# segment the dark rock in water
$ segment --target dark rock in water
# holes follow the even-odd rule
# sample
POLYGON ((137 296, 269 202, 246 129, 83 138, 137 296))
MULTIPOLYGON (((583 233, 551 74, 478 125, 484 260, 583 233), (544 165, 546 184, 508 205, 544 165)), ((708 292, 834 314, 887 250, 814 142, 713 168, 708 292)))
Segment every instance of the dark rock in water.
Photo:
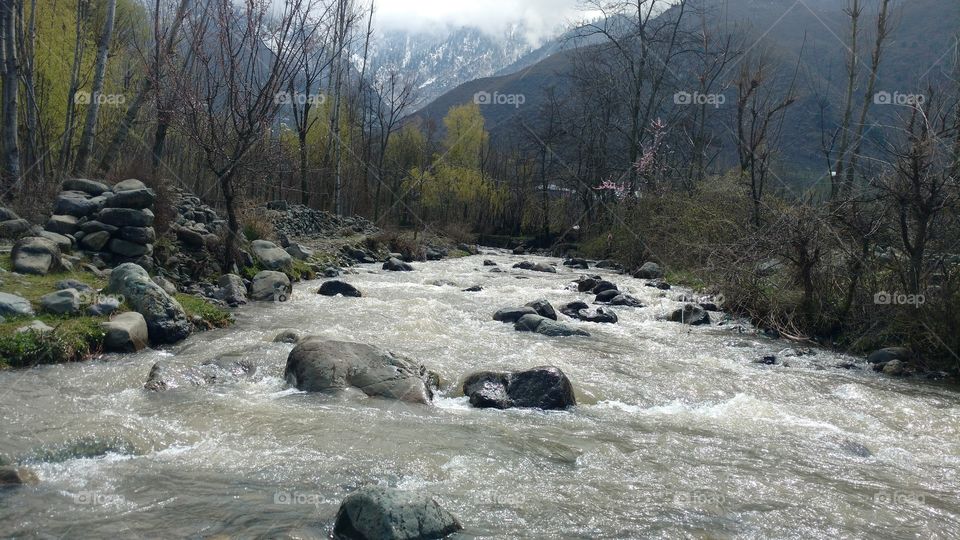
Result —
POLYGON ((754 361, 756 363, 766 365, 774 365, 778 364, 776 355, 766 355, 761 358, 754 361))
POLYGON ((524 306, 532 308, 538 315, 557 321, 557 314, 553 306, 545 299, 539 299, 528 303, 524 306))
POLYGON ((600 280, 598 278, 586 277, 582 277, 574 283, 577 283, 578 292, 583 292, 592 291, 596 287, 600 280))
POLYGON ((614 290, 614 291, 618 290, 617 285, 611 282, 605 280, 601 280, 596 283, 591 292, 594 294, 599 294, 605 291, 614 290))
POLYGON ((425 259, 429 261, 435 261, 440 260, 447 256, 447 252, 445 249, 432 247, 428 247, 425 251, 425 259))
POLYGON ((563 264, 565 266, 577 269, 588 269, 589 265, 587 260, 580 258, 572 258, 564 261, 563 264))
POLYGON ((651 262, 646 262, 633 273, 633 277, 641 279, 658 279, 664 277, 664 273, 661 267, 657 263, 651 262))
POLYGON ((566 325, 536 314, 527 314, 518 319, 514 326, 514 330, 523 332, 526 331, 533 332, 551 337, 580 336, 590 336, 588 332, 578 329, 566 325))
POLYGON ((36 474, 30 469, 24 467, 8 466, 0 466, 0 487, 37 484, 39 480, 36 474))
POLYGON ((483 266, 498 266, 496 262, 495 262, 491 260, 487 259, 483 261, 483 266))
POLYGON ((556 273, 557 271, 555 267, 542 263, 534 263, 530 261, 522 261, 522 262, 514 264, 513 268, 549 273, 556 273))
POLYGON ((711 302, 699 302, 699 306, 706 311, 711 312, 719 312, 720 310, 719 306, 715 303, 711 302))
POLYGON ((515 322, 525 315, 532 314, 537 314, 536 310, 528 306, 512 308, 505 308, 497 311, 493 316, 493 320, 508 323, 513 323, 515 322))
POLYGON ((353 387, 361 390, 369 396, 389 398, 409 402, 426 404, 432 402, 432 393, 429 387, 429 375, 425 367, 412 360, 367 344, 327 340, 318 336, 311 336, 303 339, 289 354, 284 374, 288 382, 296 388, 310 392, 334 391, 353 387))
POLYGON ((504 273, 504 270, 498 267, 494 267, 490 269, 489 272, 494 273, 504 273))
POLYGON ((912 375, 916 372, 907 362, 898 359, 894 359, 887 362, 874 364, 874 371, 879 371, 886 375, 895 377, 912 375))
POLYGON ((561 313, 569 317, 587 322, 604 323, 616 323, 618 320, 616 313, 611 310, 603 308, 597 308, 593 309, 585 303, 581 301, 575 301, 561 307, 561 313))
POLYGON ((284 343, 295 344, 299 342, 301 338, 295 331, 291 330, 284 330, 275 336, 273 340, 274 343, 284 343))
POLYGON ((479 292, 483 290, 483 287, 482 287, 478 285, 474 285, 474 286, 469 287, 462 290, 464 292, 479 292))
POLYGON ((869 457, 873 456, 873 452, 868 448, 862 444, 845 438, 840 444, 841 448, 853 455, 860 457, 869 457))
POLYGON ((481 408, 537 408, 547 410, 563 409, 577 405, 572 385, 564 373, 558 368, 550 366, 542 366, 519 372, 480 372, 469 375, 463 383, 463 393, 469 397, 471 405, 481 408))
POLYGON ((461 530, 462 526, 454 516, 442 508, 433 498, 428 496, 379 486, 364 486, 345 498, 338 511, 333 531, 333 540, 418 540, 439 539, 461 530))
POLYGON ((606 269, 621 270, 622 266, 615 261, 604 259, 606 260, 601 260, 596 263, 594 267, 601 269, 606 269))
POLYGON ((609 303, 615 298, 621 294, 618 290, 614 289, 608 289, 610 290, 605 290, 596 295, 595 302, 600 303, 609 303))
POLYGON ((643 303, 638 299, 628 294, 619 294, 609 301, 610 305, 616 306, 633 307, 644 307, 643 303))
POLYGON ((151 391, 163 391, 183 387, 194 387, 210 385, 236 379, 243 376, 253 375, 256 371, 256 367, 252 362, 238 358, 234 355, 229 354, 213 360, 209 360, 199 365, 185 368, 172 366, 165 362, 158 362, 152 367, 144 388, 151 391))
POLYGON ((479 250, 477 246, 473 244, 461 243, 457 244, 457 249, 471 255, 475 255, 479 254, 479 250))
POLYGON ((675 322, 691 325, 708 325, 711 321, 709 314, 697 305, 691 304, 687 304, 682 308, 676 310, 670 314, 668 320, 675 322))
POLYGON ((331 280, 323 283, 319 289, 318 294, 326 296, 334 296, 341 295, 347 297, 361 297, 362 295, 360 291, 353 286, 345 282, 337 280, 331 280))
POLYGON ((527 249, 525 246, 521 245, 516 247, 511 252, 515 255, 523 255, 527 253, 527 249))
POLYGON ((124 263, 111 271, 108 292, 123 295, 128 305, 143 316, 148 326, 150 340, 155 343, 175 343, 187 337, 194 329, 181 305, 159 286, 151 280, 147 272, 141 267, 132 263, 124 263))
POLYGON ((913 360, 914 356, 912 352, 908 348, 902 347, 890 347, 877 350, 870 354, 867 359, 868 363, 873 364, 882 364, 894 360, 899 360, 909 362, 913 360))
POLYGON ((383 263, 382 269, 389 271, 413 271, 414 269, 411 265, 396 258, 391 258, 383 263))
POLYGON ((834 366, 834 367, 838 369, 853 370, 859 369, 859 367, 856 363, 850 362, 843 362, 845 363, 840 363, 834 366))
POLYGON ((339 269, 332 267, 326 267, 323 272, 324 277, 331 278, 339 277, 341 273, 339 269))
POLYGON ((670 290, 672 285, 660 279, 656 279, 645 284, 645 286, 655 288, 662 290, 670 290))

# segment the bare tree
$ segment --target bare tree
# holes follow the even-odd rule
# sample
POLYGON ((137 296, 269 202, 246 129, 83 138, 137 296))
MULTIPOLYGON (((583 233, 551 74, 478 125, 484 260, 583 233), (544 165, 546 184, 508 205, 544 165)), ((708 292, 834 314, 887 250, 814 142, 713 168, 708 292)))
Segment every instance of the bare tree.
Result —
POLYGON ((16 43, 16 30, 19 25, 17 4, 16 0, 1 0, 0 5, 0 30, 2 37, 3 68, 2 73, 2 113, 3 171, 5 178, 3 193, 3 198, 11 198, 13 189, 20 178, 20 157, 18 137, 18 114, 19 66, 16 43))
POLYGON ((92 151, 94 134, 96 127, 100 106, 109 50, 114 28, 117 0, 108 0, 103 30, 98 45, 98 51, 94 68, 94 74, 85 124, 81 137, 74 166, 74 173, 79 174, 84 174, 88 166, 92 151))
POLYGON ((376 123, 378 151, 377 158, 377 182, 374 199, 374 220, 378 222, 380 215, 381 189, 386 179, 386 173, 384 164, 391 137, 398 127, 401 119, 415 99, 413 80, 392 69, 385 77, 374 77, 371 89, 373 93, 371 105, 373 119, 376 123))

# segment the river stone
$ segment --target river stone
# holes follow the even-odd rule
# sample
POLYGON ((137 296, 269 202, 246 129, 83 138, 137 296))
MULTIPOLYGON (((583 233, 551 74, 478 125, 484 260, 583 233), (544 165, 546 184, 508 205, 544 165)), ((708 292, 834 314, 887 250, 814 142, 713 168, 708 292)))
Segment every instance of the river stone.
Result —
POLYGON ((58 215, 54 214, 49 218, 45 226, 46 230, 60 234, 72 234, 76 232, 78 225, 78 218, 70 215, 58 215))
POLYGON ((910 361, 913 359, 913 354, 908 348, 902 347, 890 347, 877 350, 870 354, 867 359, 868 363, 873 364, 884 364, 893 360, 910 361))
POLYGON ((110 240, 111 234, 105 230, 93 233, 85 234, 80 241, 81 248, 91 251, 99 251, 103 250, 109 240, 110 240))
POLYGON ((42 296, 39 300, 42 310, 48 313, 63 315, 74 314, 80 311, 80 294, 76 289, 70 288, 59 290, 42 296))
POLYGON ((413 271, 414 269, 411 265, 396 258, 391 257, 387 261, 383 263, 382 269, 389 271, 413 271))
POLYGON ((104 183, 82 178, 73 178, 65 180, 62 186, 62 189, 68 191, 80 191, 94 197, 98 196, 110 191, 110 188, 104 183))
POLYGON ((25 237, 17 241, 13 248, 11 255, 14 270, 24 274, 45 275, 52 270, 59 270, 63 268, 63 264, 59 247, 51 240, 41 237, 25 237))
POLYGON ((597 285, 600 280, 601 279, 583 276, 576 281, 578 292, 585 292, 592 291, 597 285))
POLYGON ((539 315, 555 321, 557 320, 557 313, 553 306, 545 299, 539 299, 526 304, 525 306, 531 308, 539 315))
POLYGON ((316 253, 311 249, 299 243, 292 243, 284 249, 292 258, 299 260, 308 260, 316 253))
POLYGON ((39 232, 38 236, 49 240, 55 243, 62 252, 68 252, 72 249, 73 243, 70 237, 50 231, 44 230, 39 232))
POLYGON ((117 238, 112 238, 107 245, 110 252, 124 257, 135 258, 144 255, 146 255, 151 252, 151 246, 131 242, 117 238))
POLYGON ((219 289, 214 293, 214 297, 225 302, 231 306, 236 306, 246 304, 247 300, 246 294, 247 292, 246 286, 242 278, 235 274, 225 274, 219 278, 218 283, 219 289))
POLYGON ((181 305, 150 279, 148 273, 141 267, 133 263, 124 263, 112 270, 108 287, 109 292, 123 295, 128 305, 135 311, 143 315, 146 321, 151 342, 158 343, 175 343, 187 337, 192 332, 192 327, 181 305))
POLYGON ((15 219, 0 221, 0 238, 5 239, 15 239, 20 237, 29 232, 33 226, 30 222, 24 219, 17 218, 15 219))
POLYGON ((536 314, 527 314, 518 319, 514 326, 514 330, 523 332, 526 331, 533 332, 552 337, 577 336, 590 336, 588 332, 568 326, 568 325, 554 321, 536 314))
POLYGON ((687 304, 682 308, 676 310, 669 315, 668 320, 675 322, 691 325, 709 325, 711 321, 709 314, 698 305, 692 304, 687 304))
POLYGON ((427 370, 417 362, 367 344, 330 340, 317 336, 310 336, 303 339, 289 354, 285 370, 285 377, 289 383, 300 390, 316 392, 344 389, 350 387, 358 388, 369 396, 382 397, 417 403, 431 403, 432 393, 429 387, 427 370))
POLYGON ((34 311, 29 301, 22 297, 0 291, 0 316, 9 317, 34 316, 34 311))
POLYGON ((513 308, 506 308, 498 310, 493 316, 493 320, 506 323, 514 323, 522 317, 529 314, 537 314, 536 310, 528 306, 513 308))
POLYGON ((216 359, 206 361, 197 366, 175 366, 163 361, 155 363, 151 368, 144 389, 158 392, 183 387, 190 387, 203 386, 237 379, 240 377, 252 375, 256 372, 256 366, 248 360, 236 359, 235 355, 229 354, 216 359))
POLYGON ((292 292, 291 284, 288 276, 281 272, 265 270, 255 275, 252 281, 250 293, 250 298, 255 301, 278 301, 283 302, 287 300, 292 292))
POLYGON ((555 267, 542 263, 534 263, 530 261, 522 261, 522 262, 514 264, 513 268, 549 273, 556 273, 557 271, 555 267))
POLYGON ((156 194, 153 189, 144 187, 140 188, 117 191, 115 186, 115 193, 106 200, 106 206, 112 208, 146 209, 152 207, 156 199, 156 194))
POLYGON ((341 295, 347 297, 361 297, 362 293, 353 286, 345 282, 337 280, 331 280, 323 283, 319 289, 318 294, 326 296, 334 296, 341 295))
POLYGON ((604 323, 616 323, 618 320, 616 313, 611 310, 603 308, 592 308, 582 301, 575 301, 561 307, 561 313, 569 317, 587 322, 604 323))
POLYGON ((469 375, 463 383, 463 393, 469 397, 471 405, 480 408, 537 408, 546 410, 563 409, 577 405, 572 385, 564 373, 558 368, 551 366, 542 366, 519 372, 480 372, 469 375))
POLYGON ((288 268, 292 265, 293 259, 290 254, 285 251, 272 242, 264 240, 254 240, 251 244, 252 253, 265 269, 276 271, 288 268))
POLYGON ((126 226, 133 227, 148 227, 152 226, 155 218, 153 212, 148 209, 141 210, 125 208, 105 208, 96 215, 96 219, 101 222, 118 227, 122 227, 126 226))
POLYGON ((36 484, 39 482, 37 475, 30 469, 22 467, 11 466, 0 466, 0 486, 12 486, 36 484))
POLYGON ((101 323, 105 334, 104 343, 105 350, 112 352, 129 353, 144 349, 147 345, 149 337, 147 323, 143 316, 136 312, 126 312, 118 315, 108 322, 101 323))
POLYGON ((489 266, 493 267, 498 266, 497 263, 491 260, 487 259, 485 259, 482 264, 484 266, 489 266))
POLYGON ((628 294, 619 294, 611 299, 609 303, 614 306, 635 307, 644 307, 643 303, 639 299, 628 294))
POLYGON ((97 202, 92 200, 88 194, 80 191, 63 191, 57 196, 54 206, 54 214, 65 215, 70 215, 79 218, 85 217, 98 210, 98 206, 97 202))
POLYGON ((581 269, 585 270, 589 268, 589 265, 587 260, 580 258, 572 258, 564 261, 563 264, 565 266, 577 269, 581 269))
POLYGON ((118 234, 121 239, 138 244, 151 244, 155 242, 156 238, 155 228, 151 227, 123 227, 119 229, 118 234))
POLYGON ((664 277, 664 273, 661 267, 656 262, 646 262, 632 274, 634 278, 647 279, 659 279, 664 277))
POLYGON ((292 330, 284 330, 276 335, 272 341, 275 343, 280 343, 297 344, 301 339, 300 335, 296 331, 292 330))
POLYGON ((603 280, 599 280, 591 290, 592 294, 599 294, 603 292, 612 290, 614 291, 618 290, 617 285, 609 281, 603 280))
POLYGON ((439 539, 461 530, 462 526, 454 516, 445 510, 430 496, 377 486, 364 486, 346 497, 339 508, 333 530, 333 540, 418 540, 439 539))
POLYGON ((609 303, 615 298, 621 294, 617 289, 609 289, 601 292, 596 295, 595 302, 600 303, 609 303))

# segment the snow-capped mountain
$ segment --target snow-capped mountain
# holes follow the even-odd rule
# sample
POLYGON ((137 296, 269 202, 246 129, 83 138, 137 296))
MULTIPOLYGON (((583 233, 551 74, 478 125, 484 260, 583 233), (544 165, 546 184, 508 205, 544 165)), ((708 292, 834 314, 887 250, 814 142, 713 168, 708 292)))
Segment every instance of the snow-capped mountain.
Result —
POLYGON ((394 69, 415 77, 417 105, 422 106, 464 82, 496 74, 538 48, 539 44, 530 42, 521 25, 514 25, 497 36, 473 27, 449 27, 428 32, 422 31, 388 30, 376 35, 372 44, 371 65, 381 74, 394 69))

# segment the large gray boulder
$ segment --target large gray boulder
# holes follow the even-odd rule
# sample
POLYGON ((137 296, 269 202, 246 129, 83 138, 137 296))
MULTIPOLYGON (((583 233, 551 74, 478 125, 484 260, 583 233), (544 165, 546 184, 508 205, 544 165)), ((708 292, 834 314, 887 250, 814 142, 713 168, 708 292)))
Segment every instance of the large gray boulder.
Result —
POLYGON ((70 237, 49 231, 43 230, 38 233, 39 237, 45 238, 55 243, 62 252, 69 252, 72 248, 73 242, 70 237))
POLYGON ((255 301, 278 301, 282 302, 288 299, 292 291, 291 283, 288 276, 281 272, 265 270, 255 275, 252 281, 250 293, 250 298, 255 301))
POLYGON ((78 225, 78 218, 70 215, 59 215, 55 214, 49 218, 45 226, 46 230, 60 234, 67 235, 73 234, 77 231, 78 225))
MULTIPOLYGON (((231 306, 239 306, 247 303, 247 291, 246 286, 242 278, 235 274, 225 274, 219 278, 218 283, 219 287, 215 293, 215 297, 231 306)), ((289 279, 287 278, 287 285, 289 285, 289 279)))
POLYGON ((656 262, 646 262, 633 273, 633 277, 641 279, 659 279, 664 277, 664 271, 656 262))
POLYGON ((10 317, 33 316, 35 313, 29 301, 22 297, 8 293, 0 292, 0 317, 10 317))
POLYGON ((126 312, 118 315, 109 321, 102 323, 102 327, 105 333, 104 342, 104 349, 110 352, 130 353, 141 350, 148 345, 149 335, 146 319, 138 312, 126 312))
POLYGON ((123 295, 128 305, 143 316, 146 321, 151 342, 158 343, 175 343, 187 337, 192 332, 192 327, 181 305, 150 279, 149 273, 141 267, 133 263, 124 263, 112 270, 107 292, 123 295))
POLYGON ((251 244, 251 248, 254 256, 266 270, 278 271, 288 268, 292 265, 293 259, 291 255, 281 248, 272 242, 264 240, 254 240, 251 244))
POLYGON ((333 540, 423 540, 443 538, 463 528, 455 516, 444 510, 431 496, 377 486, 364 486, 346 497, 339 508, 333 530, 333 540))
POLYGON ((39 300, 43 311, 49 313, 59 315, 70 315, 80 312, 81 296, 77 289, 68 288, 50 293, 43 296, 39 300))
POLYGON ((327 340, 318 336, 311 336, 303 339, 289 354, 285 370, 285 377, 290 384, 301 390, 316 392, 341 390, 352 387, 360 390, 370 396, 381 397, 417 403, 431 403, 432 395, 428 382, 428 373, 425 367, 412 360, 367 344, 327 340))
POLYGON ((25 237, 17 241, 13 248, 11 255, 14 270, 23 274, 45 275, 51 271, 59 270, 63 268, 60 249, 56 243, 43 237, 25 237))
POLYGON ((576 405, 576 401, 572 385, 564 373, 558 368, 550 366, 541 366, 518 372, 493 372, 485 371, 472 374, 465 379, 463 386, 463 393, 469 397, 471 405, 480 408, 492 408, 503 409, 516 407, 523 408, 537 408, 546 410, 561 409, 576 405))
POLYGON ((82 178, 66 179, 63 184, 62 189, 66 191, 80 191, 94 197, 98 196, 110 191, 110 188, 104 183, 82 178))

